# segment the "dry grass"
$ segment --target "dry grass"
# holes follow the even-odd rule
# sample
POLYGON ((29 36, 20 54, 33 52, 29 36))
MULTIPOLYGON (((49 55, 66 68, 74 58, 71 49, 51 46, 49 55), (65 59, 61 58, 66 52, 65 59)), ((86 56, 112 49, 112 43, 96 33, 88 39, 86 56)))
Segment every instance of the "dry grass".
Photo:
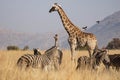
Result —
MULTIPOLYGON (((111 69, 110 71, 106 71, 105 72, 104 67, 102 64, 98 71, 91 71, 86 69, 86 70, 75 71, 75 64, 74 66, 70 59, 70 51, 66 50, 62 51, 64 52, 63 58, 63 62, 60 68, 60 71, 57 71, 45 72, 38 69, 30 69, 27 71, 22 70, 22 71, 18 69, 18 66, 17 68, 16 63, 19 57, 24 54, 29 53, 34 53, 31 51, 0 51, 0 80, 120 80, 120 75, 119 77, 120 71, 117 72, 111 69)), ((86 51, 81 51, 77 52, 76 56, 79 57, 79 56, 88 55, 88 52, 86 51)), ((110 53, 120 53, 120 50, 113 50, 115 51, 110 51, 110 53)))

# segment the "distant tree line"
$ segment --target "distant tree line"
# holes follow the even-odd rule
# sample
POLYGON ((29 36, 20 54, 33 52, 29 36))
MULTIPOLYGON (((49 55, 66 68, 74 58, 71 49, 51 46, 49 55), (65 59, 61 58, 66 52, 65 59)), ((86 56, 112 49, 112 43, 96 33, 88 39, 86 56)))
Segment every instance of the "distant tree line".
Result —
POLYGON ((120 39, 118 38, 113 38, 112 41, 110 41, 106 47, 108 49, 120 49, 120 39))
POLYGON ((9 45, 8 47, 7 45, 7 50, 28 50, 29 48, 29 46, 25 46, 23 47, 25 48, 21 49, 17 46, 13 45, 9 45))
POLYGON ((85 47, 77 46, 75 50, 87 50, 87 49, 86 45, 85 47))
MULTIPOLYGON (((112 41, 111 40, 105 48, 108 49, 120 49, 120 39, 118 38, 113 38, 112 41)), ((21 49, 17 46, 13 45, 9 45, 11 46, 7 46, 7 50, 27 50, 29 49, 29 46, 25 46, 23 47, 25 48, 21 49)), ((78 50, 86 50, 86 47, 81 47, 79 46, 75 49, 78 50)))

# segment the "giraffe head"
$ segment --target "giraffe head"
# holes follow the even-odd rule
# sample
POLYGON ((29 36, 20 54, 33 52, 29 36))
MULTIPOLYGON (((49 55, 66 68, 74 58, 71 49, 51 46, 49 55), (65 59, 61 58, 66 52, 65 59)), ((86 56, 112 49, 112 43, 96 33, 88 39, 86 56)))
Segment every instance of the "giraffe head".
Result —
POLYGON ((56 3, 54 3, 52 7, 49 11, 50 13, 54 11, 57 11, 59 8, 61 6, 56 3))

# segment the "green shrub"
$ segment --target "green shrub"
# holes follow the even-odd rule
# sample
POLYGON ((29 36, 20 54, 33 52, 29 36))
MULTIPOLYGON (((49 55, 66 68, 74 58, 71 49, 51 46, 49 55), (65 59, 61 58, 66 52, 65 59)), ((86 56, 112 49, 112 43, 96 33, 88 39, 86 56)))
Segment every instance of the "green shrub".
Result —
POLYGON ((19 50, 19 47, 18 46, 10 45, 11 46, 7 46, 7 50, 19 50))

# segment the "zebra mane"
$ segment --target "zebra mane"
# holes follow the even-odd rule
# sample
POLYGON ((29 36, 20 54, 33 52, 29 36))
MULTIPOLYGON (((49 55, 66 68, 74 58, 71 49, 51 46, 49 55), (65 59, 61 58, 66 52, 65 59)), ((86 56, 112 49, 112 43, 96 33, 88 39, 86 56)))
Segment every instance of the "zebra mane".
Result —
POLYGON ((45 51, 45 53, 48 53, 53 50, 57 48, 56 46, 52 46, 52 47, 45 51))

